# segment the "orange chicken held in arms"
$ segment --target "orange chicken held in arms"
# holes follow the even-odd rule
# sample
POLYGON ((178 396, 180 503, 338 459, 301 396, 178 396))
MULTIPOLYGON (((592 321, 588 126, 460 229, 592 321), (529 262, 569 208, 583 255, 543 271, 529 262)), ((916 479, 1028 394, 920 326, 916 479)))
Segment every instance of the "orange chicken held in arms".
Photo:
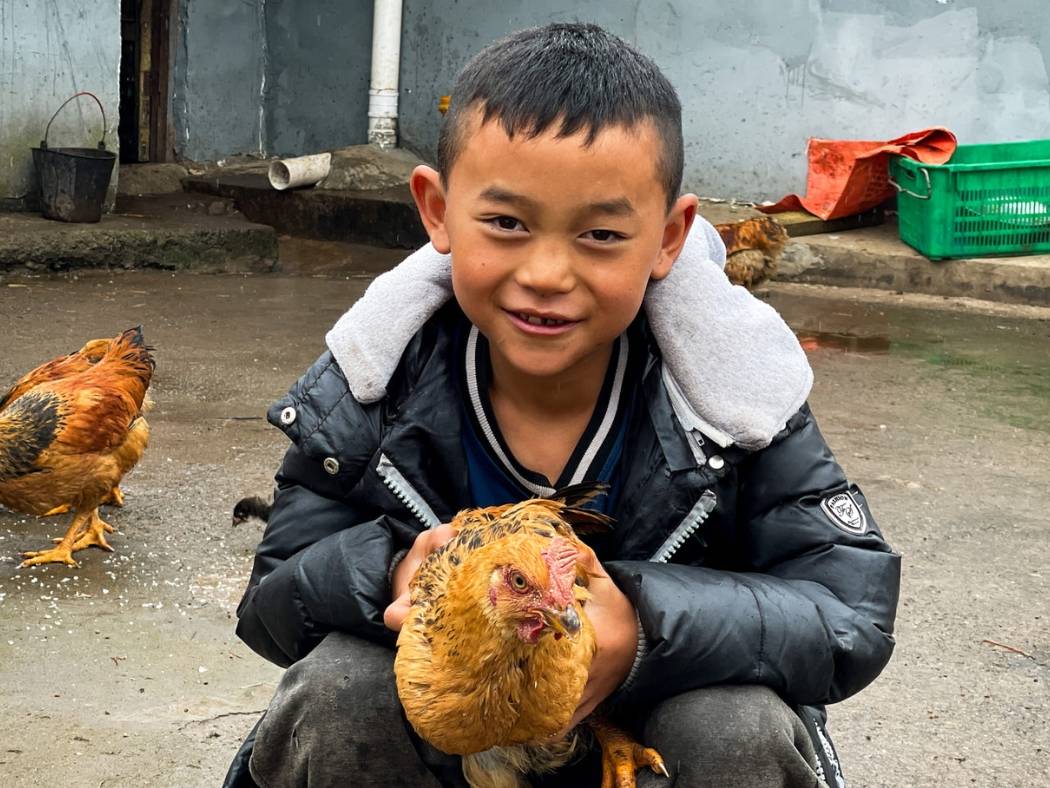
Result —
POLYGON ((75 512, 65 536, 51 549, 24 553, 24 566, 58 562, 76 566, 72 553, 93 545, 111 551, 104 534, 114 529, 99 517, 98 506, 110 500, 123 501, 117 484, 139 461, 148 443, 149 427, 142 413, 155 364, 139 327, 125 331, 111 340, 95 340, 76 353, 43 365, 19 381, 0 403, 0 506, 34 515, 56 514, 68 508, 75 512))
MULTIPOLYGON (((458 534, 424 559, 410 585, 410 609, 399 634, 395 670, 398 693, 410 723, 423 738, 447 753, 463 755, 463 772, 472 788, 508 788, 524 785, 525 774, 556 770, 573 756, 579 740, 575 732, 566 733, 582 697, 596 647, 594 630, 585 612, 590 576, 581 563, 588 549, 574 533, 609 529, 610 519, 583 506, 605 487, 589 484, 566 488, 552 498, 460 512, 451 524, 458 534)), ((596 714, 586 720, 603 749, 603 788, 635 785, 635 771, 645 765, 660 773, 667 774, 660 756, 596 714)))

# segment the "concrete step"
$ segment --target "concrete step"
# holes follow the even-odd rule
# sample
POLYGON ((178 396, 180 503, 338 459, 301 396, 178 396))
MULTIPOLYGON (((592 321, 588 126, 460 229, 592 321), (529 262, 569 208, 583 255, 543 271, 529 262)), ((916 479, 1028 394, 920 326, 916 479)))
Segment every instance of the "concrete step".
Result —
POLYGON ((18 267, 55 270, 83 267, 100 267, 184 269, 219 271, 270 271, 276 268, 278 259, 277 238, 273 228, 248 222, 212 200, 202 207, 186 201, 186 195, 166 195, 162 198, 139 198, 120 205, 121 213, 105 215, 98 224, 72 224, 49 220, 35 214, 0 214, 0 271, 18 267), (188 206, 181 212, 174 210, 172 201, 188 206), (209 210, 218 214, 218 206, 223 208, 223 215, 212 215, 209 210))
MULTIPOLYGON (((823 223, 813 217, 808 220, 801 214, 779 214, 773 216, 783 224, 792 239, 785 248, 774 279, 778 281, 855 288, 875 288, 899 293, 971 298, 996 302, 1044 307, 1050 305, 1050 255, 1014 256, 932 261, 900 240, 898 225, 895 216, 885 216, 882 224, 854 229, 848 225, 883 219, 877 211, 870 215, 823 223)), ((740 221, 761 214, 750 205, 721 202, 701 201, 699 213, 713 223, 740 221)))
POLYGON ((263 173, 220 173, 188 177, 182 182, 187 192, 204 193, 232 199, 240 212, 251 221, 270 225, 280 233, 324 240, 379 244, 390 247, 413 249, 425 244, 428 239, 417 213, 407 185, 379 189, 354 191, 350 190, 306 189, 279 191, 273 189, 263 173))
POLYGON ((890 290, 896 292, 972 298, 1007 303, 1050 306, 1050 255, 1040 255, 931 261, 899 240, 897 222, 889 218, 885 225, 835 233, 794 238, 785 249, 776 277, 777 281, 890 290))

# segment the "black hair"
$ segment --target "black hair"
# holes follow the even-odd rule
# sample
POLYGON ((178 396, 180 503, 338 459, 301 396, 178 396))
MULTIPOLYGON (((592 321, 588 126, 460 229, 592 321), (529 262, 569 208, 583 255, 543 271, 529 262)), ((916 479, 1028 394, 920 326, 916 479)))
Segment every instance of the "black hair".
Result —
POLYGON ((675 90, 653 61, 619 38, 593 24, 557 23, 521 31, 490 45, 469 61, 457 76, 438 142, 438 168, 445 180, 462 148, 462 127, 465 119, 475 107, 483 110, 482 123, 497 119, 511 138, 518 132, 534 138, 559 121, 558 136, 567 137, 586 129, 588 146, 607 127, 619 125, 630 128, 646 120, 652 121, 662 146, 657 169, 666 191, 668 209, 677 198, 681 185, 684 158, 681 125, 681 105, 675 90))

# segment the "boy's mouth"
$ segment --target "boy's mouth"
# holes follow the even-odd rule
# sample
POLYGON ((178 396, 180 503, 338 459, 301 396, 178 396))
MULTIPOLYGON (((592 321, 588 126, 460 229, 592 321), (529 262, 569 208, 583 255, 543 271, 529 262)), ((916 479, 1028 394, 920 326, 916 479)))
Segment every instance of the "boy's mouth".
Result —
POLYGON ((515 324, 519 328, 527 333, 534 334, 550 335, 564 332, 579 322, 559 315, 509 310, 504 310, 515 324))

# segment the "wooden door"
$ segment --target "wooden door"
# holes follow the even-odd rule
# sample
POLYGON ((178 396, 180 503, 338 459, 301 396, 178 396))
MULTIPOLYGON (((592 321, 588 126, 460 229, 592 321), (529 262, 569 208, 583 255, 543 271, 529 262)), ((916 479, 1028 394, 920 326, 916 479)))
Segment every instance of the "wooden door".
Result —
POLYGON ((120 141, 122 162, 164 162, 172 158, 168 121, 170 61, 171 7, 174 0, 121 0, 121 43, 122 53, 120 75, 120 117, 118 133, 120 141))

